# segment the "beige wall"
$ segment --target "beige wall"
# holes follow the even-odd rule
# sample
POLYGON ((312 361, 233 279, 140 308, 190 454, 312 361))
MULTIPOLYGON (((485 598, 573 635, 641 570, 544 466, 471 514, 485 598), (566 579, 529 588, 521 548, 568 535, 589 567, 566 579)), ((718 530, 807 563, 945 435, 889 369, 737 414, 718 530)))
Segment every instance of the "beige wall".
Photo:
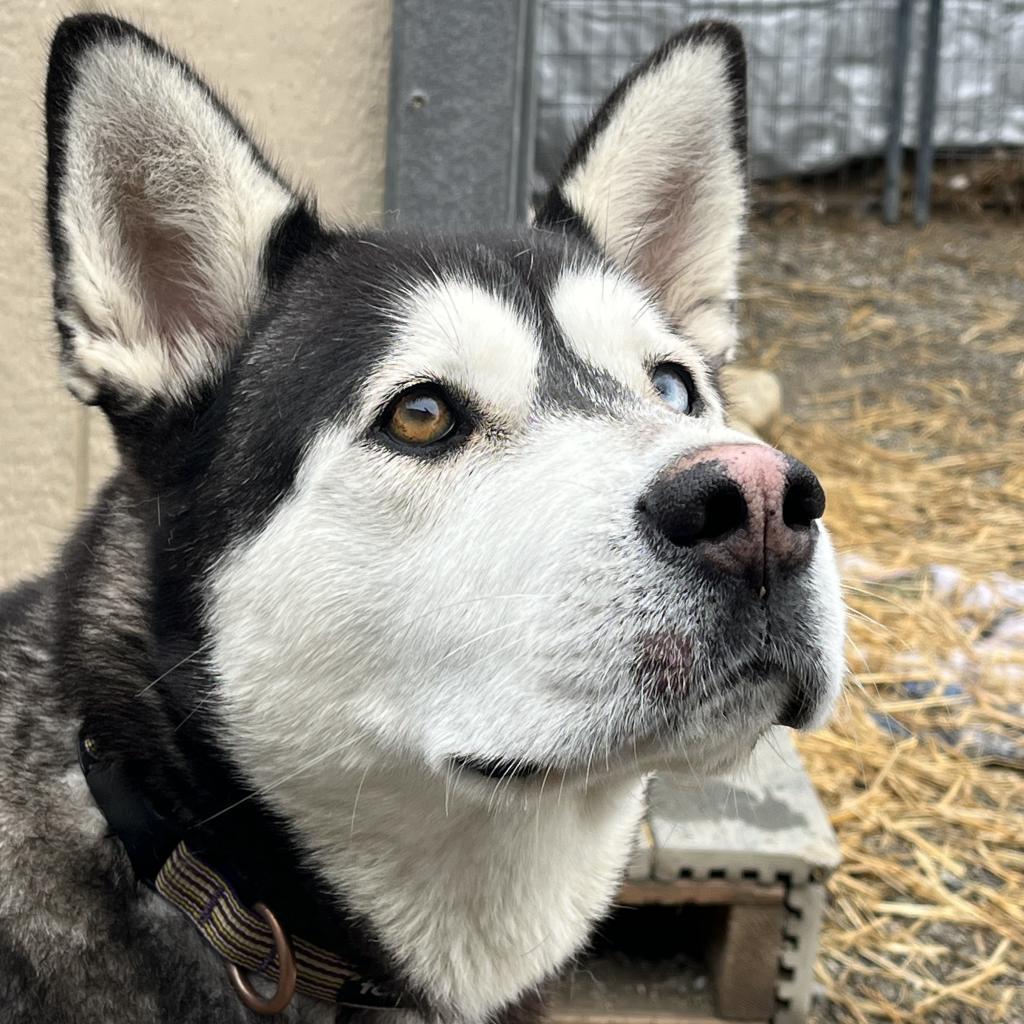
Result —
MULTIPOLYGON (((0 5, 0 137, 3 141, 0 194, 4 240, 0 262, 0 586, 44 567, 79 510, 113 463, 106 428, 100 414, 77 405, 57 384, 54 334, 49 317, 49 275, 43 237, 43 146, 41 106, 47 40, 61 14, 78 9, 110 8, 109 4, 50 3, 39 0, 1 0, 0 5)), ((244 0, 152 0, 148 4, 120 5, 115 9, 189 58, 250 124, 294 182, 314 187, 324 214, 336 220, 372 220, 382 205, 391 0, 244 0)))

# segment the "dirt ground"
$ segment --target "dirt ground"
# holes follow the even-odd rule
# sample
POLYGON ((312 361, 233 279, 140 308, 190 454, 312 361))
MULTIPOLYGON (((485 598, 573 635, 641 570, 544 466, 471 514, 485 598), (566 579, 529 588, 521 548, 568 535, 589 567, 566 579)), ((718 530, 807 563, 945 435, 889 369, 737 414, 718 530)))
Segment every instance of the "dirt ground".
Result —
POLYGON ((747 254, 743 309, 747 362, 777 369, 785 385, 788 413, 798 418, 813 418, 824 394, 835 409, 837 390, 849 390, 849 400, 869 404, 891 394, 928 404, 934 383, 958 380, 985 399, 986 407, 964 410, 998 426, 1024 407, 1024 219, 997 218, 934 222, 923 229, 884 226, 876 218, 813 216, 785 209, 754 221, 747 254))
POLYGON ((1024 1023, 1024 773, 1017 762, 1024 740, 1024 634, 1005 641, 1023 622, 1024 516, 1024 221, 1006 216, 939 219, 924 229, 884 227, 876 217, 823 214, 785 206, 755 220, 748 248, 742 306, 748 364, 775 369, 783 382, 785 415, 770 439, 808 461, 825 481, 851 608, 851 694, 836 726, 800 745, 837 830, 847 862, 833 880, 819 968, 822 996, 814 1022, 992 1024, 1024 1023), (977 593, 988 594, 984 617, 978 611, 977 593))

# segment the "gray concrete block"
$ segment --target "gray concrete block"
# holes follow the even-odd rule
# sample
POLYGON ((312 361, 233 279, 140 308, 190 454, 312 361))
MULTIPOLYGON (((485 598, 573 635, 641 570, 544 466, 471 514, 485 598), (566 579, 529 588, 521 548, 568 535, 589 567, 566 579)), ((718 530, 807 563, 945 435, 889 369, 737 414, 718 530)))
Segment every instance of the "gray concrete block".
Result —
POLYGON ((686 781, 664 779, 652 786, 648 822, 653 839, 653 878, 665 881, 686 878, 755 879, 762 884, 785 883, 785 914, 779 943, 773 1024, 805 1024, 811 1003, 819 934, 826 902, 825 880, 841 861, 839 847, 830 822, 805 771, 787 730, 779 729, 760 744, 749 763, 731 777, 686 781))
POLYGON ((815 984, 814 965, 817 958, 818 940, 827 900, 827 895, 823 884, 813 882, 806 885, 789 887, 786 900, 787 914, 784 943, 780 958, 780 971, 776 986, 777 1009, 772 1018, 773 1024, 804 1024, 810 1011, 815 984))
POLYGON ((778 729, 759 744, 750 762, 732 776, 691 781, 657 780, 652 787, 649 819, 654 838, 654 878, 668 880, 684 876, 700 878, 715 872, 731 878, 754 877, 765 884, 784 879, 794 886, 822 880, 839 865, 840 855, 837 840, 824 810, 786 730, 778 729))

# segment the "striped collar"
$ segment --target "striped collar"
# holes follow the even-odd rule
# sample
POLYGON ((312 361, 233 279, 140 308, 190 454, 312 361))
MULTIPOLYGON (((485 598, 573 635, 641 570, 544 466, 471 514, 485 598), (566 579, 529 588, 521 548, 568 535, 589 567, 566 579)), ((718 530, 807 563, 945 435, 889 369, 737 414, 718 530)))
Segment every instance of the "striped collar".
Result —
MULTIPOLYGON (((281 985, 280 957, 277 942, 271 927, 259 914, 244 906, 226 880, 201 860, 182 840, 155 877, 155 890, 190 920, 209 945, 229 963, 267 977, 281 985)), ((306 996, 350 1006, 373 1008, 396 1008, 400 1001, 394 993, 377 986, 335 953, 298 938, 292 938, 289 943, 295 967, 295 989, 306 996)))
POLYGON ((249 908, 226 876, 203 856, 200 836, 188 840, 151 806, 123 774, 115 761, 103 758, 84 732, 79 737, 79 761, 91 794, 113 833, 122 843, 138 880, 149 886, 190 920, 204 940, 227 963, 229 976, 242 1002, 257 1013, 278 1013, 288 1005, 295 991, 316 999, 356 1008, 393 1009, 409 1007, 409 998, 371 978, 352 961, 300 937, 287 935, 270 908, 258 903, 249 908), (253 991, 243 977, 242 970, 262 975, 276 984, 277 992, 268 1000, 253 991))

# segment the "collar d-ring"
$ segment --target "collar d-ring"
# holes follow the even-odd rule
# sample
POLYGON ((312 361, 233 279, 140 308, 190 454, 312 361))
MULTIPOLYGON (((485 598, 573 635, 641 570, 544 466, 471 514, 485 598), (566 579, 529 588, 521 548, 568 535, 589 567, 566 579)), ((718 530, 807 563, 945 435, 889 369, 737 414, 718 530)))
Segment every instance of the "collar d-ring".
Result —
POLYGON ((272 932, 278 963, 278 979, 276 992, 268 998, 264 998, 250 986, 237 965, 229 962, 227 966, 229 977, 241 1002, 249 1009, 261 1015, 272 1015, 280 1013, 288 1007, 295 994, 297 973, 294 956, 288 937, 277 918, 267 906, 261 903, 255 903, 253 908, 264 920, 272 932))

